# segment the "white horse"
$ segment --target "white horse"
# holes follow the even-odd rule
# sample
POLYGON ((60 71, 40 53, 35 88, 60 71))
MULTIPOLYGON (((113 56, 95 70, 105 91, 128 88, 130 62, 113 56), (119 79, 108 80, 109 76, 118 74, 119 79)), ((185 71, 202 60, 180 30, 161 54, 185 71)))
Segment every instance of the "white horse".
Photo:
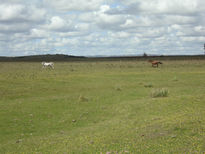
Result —
POLYGON ((52 62, 42 62, 42 68, 44 68, 48 67, 54 69, 54 63, 52 62))

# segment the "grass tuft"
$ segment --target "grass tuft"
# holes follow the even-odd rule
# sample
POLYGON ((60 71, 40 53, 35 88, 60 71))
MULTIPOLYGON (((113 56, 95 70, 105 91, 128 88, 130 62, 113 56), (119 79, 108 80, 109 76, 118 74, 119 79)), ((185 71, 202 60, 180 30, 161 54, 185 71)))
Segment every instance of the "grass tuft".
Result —
POLYGON ((160 88, 162 89, 156 89, 151 92, 151 97, 155 98, 158 97, 167 97, 169 92, 168 89, 164 88, 160 88))

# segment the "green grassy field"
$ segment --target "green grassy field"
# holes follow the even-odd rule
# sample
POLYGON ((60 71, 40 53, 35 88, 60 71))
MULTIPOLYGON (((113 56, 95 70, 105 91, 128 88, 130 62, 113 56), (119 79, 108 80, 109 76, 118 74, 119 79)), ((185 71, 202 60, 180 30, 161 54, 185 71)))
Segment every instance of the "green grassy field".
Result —
POLYGON ((4 62, 0 63, 0 153, 60 153, 74 153, 78 154, 83 153, 124 153, 205 153, 205 61, 201 60, 188 60, 186 61, 163 61, 163 65, 158 68, 152 68, 150 64, 145 61, 85 62, 56 62, 54 70, 41 68, 41 63, 11 62, 4 62), (151 93, 164 89, 168 92, 165 96, 153 97, 151 93))

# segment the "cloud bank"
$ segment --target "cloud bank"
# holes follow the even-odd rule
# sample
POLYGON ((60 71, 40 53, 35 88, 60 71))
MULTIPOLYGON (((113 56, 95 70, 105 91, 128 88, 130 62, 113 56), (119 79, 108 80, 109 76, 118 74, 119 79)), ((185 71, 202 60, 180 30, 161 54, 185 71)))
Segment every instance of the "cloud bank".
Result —
POLYGON ((203 0, 124 0, 111 0, 107 1, 101 0, 32 0, 28 1, 24 0, 0 0, 0 56, 15 56, 24 55, 47 54, 62 54, 91 56, 96 55, 134 55, 146 53, 149 54, 172 55, 177 54, 204 54, 203 46, 205 42, 205 1, 203 0))

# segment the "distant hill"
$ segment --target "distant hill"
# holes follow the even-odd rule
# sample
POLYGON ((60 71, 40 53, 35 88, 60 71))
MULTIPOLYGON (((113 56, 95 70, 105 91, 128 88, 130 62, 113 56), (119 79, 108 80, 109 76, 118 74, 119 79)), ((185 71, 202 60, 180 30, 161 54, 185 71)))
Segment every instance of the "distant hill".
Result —
POLYGON ((51 54, 47 54, 45 55, 38 55, 24 56, 12 57, 8 57, 0 56, 0 62, 19 62, 23 61, 30 62, 55 61, 96 61, 107 61, 126 60, 146 60, 150 59, 165 60, 194 60, 192 59, 201 60, 205 60, 205 55, 165 55, 167 56, 161 55, 151 55, 145 56, 141 55, 135 56, 103 56, 90 57, 80 56, 76 56, 60 54, 56 54, 52 55, 51 54))
POLYGON ((0 61, 32 61, 30 62, 35 61, 72 61, 81 60, 85 58, 86 57, 80 56, 75 56, 60 54, 50 55, 52 54, 48 54, 44 55, 36 55, 26 56, 10 57, 0 57, 0 61))

